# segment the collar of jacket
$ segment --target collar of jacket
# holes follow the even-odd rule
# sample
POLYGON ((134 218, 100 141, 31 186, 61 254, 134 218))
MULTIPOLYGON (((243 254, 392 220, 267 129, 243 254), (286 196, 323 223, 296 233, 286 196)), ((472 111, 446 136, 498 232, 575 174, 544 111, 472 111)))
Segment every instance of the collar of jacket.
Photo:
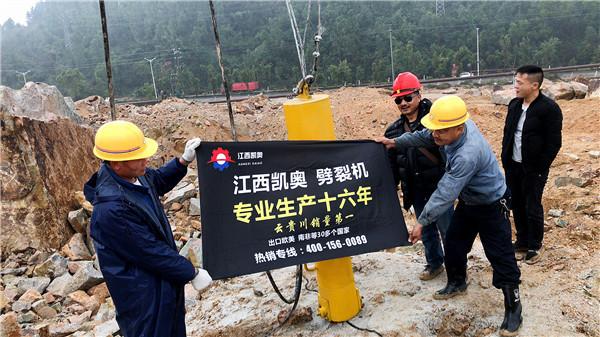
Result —
MULTIPOLYGON (((142 185, 136 185, 121 178, 112 170, 108 164, 103 163, 98 175, 98 186, 103 182, 107 183, 111 186, 118 188, 120 192, 118 198, 122 201, 136 208, 146 215, 151 220, 151 224, 159 230, 162 235, 164 240, 169 243, 168 236, 163 227, 161 222, 158 217, 161 216, 155 208, 151 208, 146 201, 145 202, 138 193, 144 193, 149 195, 150 199, 154 205, 154 201, 152 197, 149 193, 148 182, 144 176, 138 177, 142 185), (106 181, 108 180, 112 180, 112 182, 106 181)), ((97 197, 97 201, 102 201, 104 196, 99 194, 97 197)))
MULTIPOLYGON (((534 105, 540 101, 544 97, 546 97, 542 92, 540 88, 538 96, 530 103, 529 107, 533 106, 534 105)), ((518 105, 522 107, 523 103, 524 103, 524 99, 522 98, 520 98, 518 102, 518 105)))

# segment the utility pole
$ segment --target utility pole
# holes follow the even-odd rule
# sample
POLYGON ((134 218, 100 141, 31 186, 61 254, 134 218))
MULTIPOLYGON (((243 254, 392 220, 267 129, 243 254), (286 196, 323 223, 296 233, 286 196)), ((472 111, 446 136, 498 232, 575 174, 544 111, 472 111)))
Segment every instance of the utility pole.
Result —
POLYGON ((237 141, 236 133, 235 130, 234 119, 232 111, 232 107, 231 102, 227 80, 224 68, 224 64, 221 53, 219 36, 218 35, 216 18, 215 14, 213 1, 209 0, 209 4, 212 18, 213 28, 216 44, 216 49, 218 58, 223 80, 223 87, 225 92, 228 109, 233 139, 235 141, 237 141))
POLYGON ((391 63, 391 67, 392 75, 391 80, 394 81, 395 72, 394 71, 393 51, 392 42, 392 37, 391 33, 392 33, 391 25, 389 25, 389 35, 390 47, 391 63))
POLYGON ((25 72, 14 71, 18 74, 21 74, 23 76, 24 84, 26 84, 26 76, 24 76, 32 70, 29 70, 25 72))
POLYGON ((115 108, 114 95, 110 57, 108 37, 105 9, 104 0, 99 0, 101 19, 103 34, 105 57, 107 75, 109 95, 110 100, 111 114, 111 120, 114 121, 116 120, 116 112, 115 108))
POLYGON ((479 49, 479 27, 476 28, 477 34, 477 76, 481 75, 480 74, 480 66, 479 49))
POLYGON ((158 99, 157 95, 157 91, 155 83, 155 80, 153 72, 152 61, 154 61, 156 57, 155 57, 150 60, 146 58, 143 58, 150 63, 152 77, 154 90, 156 100, 157 99, 158 99))

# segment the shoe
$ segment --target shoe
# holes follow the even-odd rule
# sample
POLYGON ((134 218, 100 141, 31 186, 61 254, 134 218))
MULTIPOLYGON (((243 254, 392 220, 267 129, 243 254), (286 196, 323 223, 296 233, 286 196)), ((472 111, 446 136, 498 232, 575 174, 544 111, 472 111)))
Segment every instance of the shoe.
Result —
POLYGON ((433 279, 444 271, 444 267, 443 265, 437 268, 434 268, 430 266, 427 266, 424 270, 419 276, 419 279, 424 281, 433 279))
POLYGON ((437 291, 433 296, 433 298, 439 300, 443 300, 451 298, 458 295, 463 295, 467 294, 467 290, 470 280, 468 274, 466 279, 463 283, 459 285, 455 285, 448 283, 444 289, 437 291))
POLYGON ((505 316, 498 332, 500 336, 507 337, 516 336, 523 323, 522 310, 518 285, 509 285, 501 287, 504 295, 505 316))
POLYGON ((528 251, 528 247, 527 244, 524 244, 520 243, 518 240, 513 243, 514 252, 517 253, 522 252, 526 252, 528 251))
POLYGON ((536 263, 540 261, 543 254, 545 250, 543 246, 540 249, 536 250, 528 250, 526 256, 525 261, 526 263, 531 265, 536 263))

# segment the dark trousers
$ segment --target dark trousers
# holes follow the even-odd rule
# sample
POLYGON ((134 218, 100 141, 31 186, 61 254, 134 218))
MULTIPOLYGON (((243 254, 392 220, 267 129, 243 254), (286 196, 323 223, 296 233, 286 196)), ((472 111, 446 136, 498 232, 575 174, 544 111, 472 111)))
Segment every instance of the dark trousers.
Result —
POLYGON ((445 261, 449 283, 459 285, 466 279, 467 255, 471 250, 475 239, 478 233, 486 255, 493 268, 493 277, 492 284, 497 288, 507 285, 513 285, 520 284, 520 271, 517 265, 511 240, 511 229, 510 222, 505 216, 499 202, 486 205, 467 205, 460 199, 446 234, 445 253, 445 261))
POLYGON ((547 181, 548 175, 548 171, 541 174, 526 172, 523 168, 522 164, 513 161, 511 165, 505 169, 507 184, 512 196, 512 209, 516 231, 516 239, 519 244, 527 246, 530 249, 538 250, 542 247, 542 243, 544 231, 544 213, 541 201, 544 187, 547 181))

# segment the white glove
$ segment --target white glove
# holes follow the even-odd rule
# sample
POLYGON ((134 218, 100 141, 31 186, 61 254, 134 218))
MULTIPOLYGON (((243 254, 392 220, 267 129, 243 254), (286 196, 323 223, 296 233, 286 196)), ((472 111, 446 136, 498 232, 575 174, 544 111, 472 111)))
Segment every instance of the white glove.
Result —
POLYGON ((201 143, 201 139, 199 138, 196 138, 189 140, 186 142, 186 146, 183 154, 182 157, 183 160, 189 163, 193 162, 196 156, 196 149, 201 143))
POLYGON ((206 270, 198 268, 198 272, 197 274, 191 282, 194 288, 198 291, 200 291, 208 287, 212 283, 212 279, 208 272, 206 270))

